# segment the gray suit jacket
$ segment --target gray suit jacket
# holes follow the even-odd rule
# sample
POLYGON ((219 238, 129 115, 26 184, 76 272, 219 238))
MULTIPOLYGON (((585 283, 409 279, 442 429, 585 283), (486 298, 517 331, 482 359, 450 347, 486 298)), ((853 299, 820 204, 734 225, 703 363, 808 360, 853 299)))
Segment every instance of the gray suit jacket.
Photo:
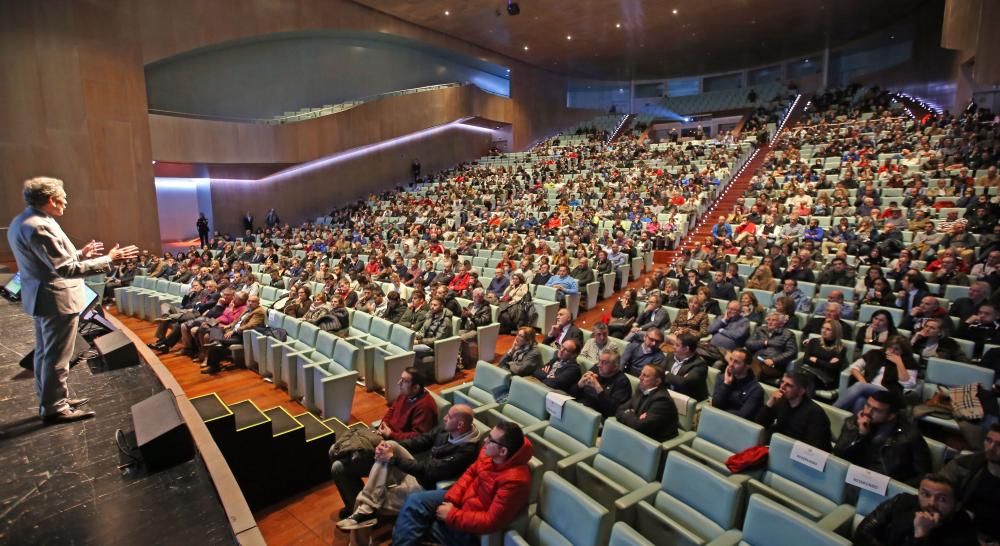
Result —
POLYGON ((83 277, 108 270, 111 260, 107 255, 85 261, 54 218, 32 207, 28 207, 10 223, 8 234, 8 241, 16 259, 22 282, 21 302, 26 313, 33 316, 49 316, 80 313, 85 308, 86 302, 83 277))

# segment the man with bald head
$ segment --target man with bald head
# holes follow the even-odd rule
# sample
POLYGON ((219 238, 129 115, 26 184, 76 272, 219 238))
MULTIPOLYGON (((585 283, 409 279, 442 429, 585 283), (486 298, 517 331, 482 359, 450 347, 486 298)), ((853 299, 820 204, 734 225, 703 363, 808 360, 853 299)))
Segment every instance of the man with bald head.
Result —
POLYGON ((445 416, 442 424, 427 432, 406 440, 397 442, 391 440, 383 441, 376 447, 374 456, 375 462, 369 474, 368 480, 352 507, 345 507, 343 514, 352 509, 351 515, 337 522, 338 528, 345 531, 373 526, 377 523, 377 513, 389 514, 398 513, 406 498, 411 492, 437 489, 437 482, 457 479, 475 460, 479 450, 480 434, 473 421, 473 410, 468 405, 458 404, 451 407, 445 416))
POLYGON ((826 304, 823 315, 809 319, 803 328, 803 334, 807 336, 812 333, 819 334, 824 322, 829 321, 839 321, 842 330, 842 334, 845 339, 850 339, 853 333, 851 328, 846 322, 842 320, 841 304, 831 301, 826 304))
POLYGON ((826 306, 832 303, 837 303, 840 307, 840 319, 845 320, 854 320, 855 310, 852 304, 845 302, 845 296, 843 291, 838 289, 832 289, 826 298, 828 300, 818 303, 814 311, 814 316, 826 316, 826 306))

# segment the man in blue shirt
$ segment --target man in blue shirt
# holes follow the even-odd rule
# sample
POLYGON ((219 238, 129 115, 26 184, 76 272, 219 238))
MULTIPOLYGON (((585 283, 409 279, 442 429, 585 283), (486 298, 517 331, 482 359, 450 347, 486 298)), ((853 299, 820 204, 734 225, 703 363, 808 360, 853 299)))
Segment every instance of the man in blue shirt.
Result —
POLYGON ((556 275, 551 277, 546 283, 546 286, 554 288, 562 294, 569 295, 579 294, 579 285, 576 279, 569 275, 569 268, 565 265, 560 265, 556 275))
POLYGON ((727 222, 725 216, 719 216, 718 221, 713 227, 711 232, 714 242, 721 242, 722 239, 732 238, 733 234, 732 226, 727 222))

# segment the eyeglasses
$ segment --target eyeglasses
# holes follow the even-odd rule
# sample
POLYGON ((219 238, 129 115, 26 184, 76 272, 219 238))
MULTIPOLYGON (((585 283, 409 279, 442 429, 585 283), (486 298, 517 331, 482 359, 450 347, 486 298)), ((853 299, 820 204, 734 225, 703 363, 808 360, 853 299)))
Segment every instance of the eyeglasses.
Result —
POLYGON ((488 435, 485 442, 494 444, 500 447, 503 447, 509 449, 508 446, 501 442, 496 440, 491 436, 488 435))

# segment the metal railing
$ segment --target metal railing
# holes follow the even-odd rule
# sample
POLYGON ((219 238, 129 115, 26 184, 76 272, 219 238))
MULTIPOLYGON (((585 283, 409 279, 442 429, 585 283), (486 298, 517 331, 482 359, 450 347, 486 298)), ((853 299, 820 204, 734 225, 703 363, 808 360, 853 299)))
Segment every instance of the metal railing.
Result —
POLYGON ((366 96, 346 102, 318 107, 301 109, 297 112, 289 112, 269 118, 247 118, 198 114, 149 108, 149 113, 206 120, 275 125, 298 122, 317 118, 342 112, 366 103, 390 97, 420 93, 467 85, 472 85, 468 82, 453 82, 449 83, 394 91, 366 96))

